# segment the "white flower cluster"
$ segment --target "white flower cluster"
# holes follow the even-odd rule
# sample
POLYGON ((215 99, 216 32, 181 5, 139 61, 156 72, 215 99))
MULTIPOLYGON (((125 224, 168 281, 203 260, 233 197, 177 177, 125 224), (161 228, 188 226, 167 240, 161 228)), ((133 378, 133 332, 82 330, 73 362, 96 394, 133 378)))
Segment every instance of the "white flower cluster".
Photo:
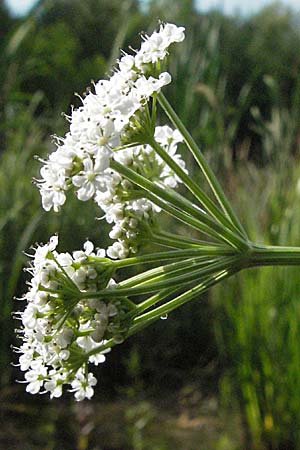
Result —
MULTIPOLYGON (((136 252, 139 241, 138 237, 144 221, 149 223, 154 217, 155 213, 159 212, 160 208, 145 198, 143 198, 134 185, 114 171, 111 171, 111 182, 107 187, 106 192, 98 191, 95 196, 95 200, 99 206, 105 213, 106 221, 114 225, 109 235, 111 239, 117 239, 117 241, 107 249, 107 253, 110 258, 125 258, 130 253, 136 252)), ((129 167, 137 173, 156 183, 159 183, 165 187, 175 188, 180 180, 176 176, 170 168, 157 154, 150 145, 144 145, 116 152, 114 158, 123 165, 129 167)), ((185 170, 185 163, 177 153, 177 144, 183 140, 182 136, 177 130, 173 130, 168 126, 158 126, 155 130, 155 139, 174 160, 185 170)))
MULTIPOLYGON (((155 157, 151 149, 140 146, 127 151, 113 152, 113 149, 121 145, 123 137, 134 122, 133 117, 143 110, 150 97, 159 92, 161 88, 171 82, 171 75, 167 72, 159 73, 156 78, 150 75, 151 71, 158 74, 158 68, 167 55, 169 46, 184 39, 184 28, 171 24, 162 24, 159 29, 150 36, 145 36, 140 49, 133 55, 123 54, 112 76, 107 80, 100 80, 95 84, 93 92, 91 90, 82 100, 82 105, 77 109, 73 109, 69 118, 70 130, 64 138, 57 138, 57 150, 51 154, 41 169, 41 179, 38 183, 44 209, 58 211, 66 200, 66 194, 71 188, 75 189, 78 199, 84 201, 95 199, 98 205, 106 212, 108 221, 116 225, 111 235, 116 236, 120 234, 119 241, 113 244, 109 253, 111 257, 126 257, 132 246, 123 244, 125 234, 130 235, 129 240, 132 241, 136 226, 136 217, 131 218, 129 213, 124 215, 124 209, 134 211, 138 217, 145 217, 153 208, 146 200, 137 199, 125 205, 123 200, 122 213, 119 213, 119 203, 114 197, 108 205, 108 199, 117 195, 121 201, 121 197, 116 191, 116 186, 126 189, 126 182, 109 168, 111 158, 128 162, 127 167, 134 160, 149 168, 155 160, 155 178, 151 171, 149 176, 174 187, 177 181, 169 168, 155 157), (161 167, 161 172, 156 171, 161 167)), ((176 148, 175 143, 179 142, 178 132, 174 132, 167 127, 159 128, 156 133, 161 137, 162 144, 175 158, 176 148)), ((131 167, 136 169, 137 163, 131 167)))
POLYGON ((93 374, 88 372, 88 363, 98 364, 105 361, 105 352, 98 353, 95 349, 114 336, 119 340, 126 327, 124 318, 128 309, 121 301, 92 299, 84 299, 81 294, 102 289, 114 281, 110 278, 112 273, 111 262, 104 257, 104 250, 94 251, 93 243, 87 241, 84 246, 84 251, 75 251, 72 255, 68 253, 59 253, 55 250, 58 242, 57 236, 53 236, 47 245, 37 247, 29 271, 32 275, 29 292, 23 298, 28 302, 24 312, 18 314, 18 318, 22 321, 22 328, 18 330, 23 341, 21 347, 15 350, 20 354, 19 362, 21 370, 25 372, 26 391, 30 393, 50 393, 50 398, 62 396, 62 386, 69 383, 77 401, 93 397, 93 387, 97 381, 93 374), (96 256, 98 263, 89 260, 96 256))
POLYGON ((140 49, 137 53, 135 57, 135 63, 138 68, 145 72, 147 64, 154 64, 165 59, 168 53, 168 47, 173 43, 177 42, 181 42, 185 39, 184 31, 184 27, 177 27, 175 24, 161 24, 159 31, 154 32, 151 36, 145 36, 142 44, 140 49))

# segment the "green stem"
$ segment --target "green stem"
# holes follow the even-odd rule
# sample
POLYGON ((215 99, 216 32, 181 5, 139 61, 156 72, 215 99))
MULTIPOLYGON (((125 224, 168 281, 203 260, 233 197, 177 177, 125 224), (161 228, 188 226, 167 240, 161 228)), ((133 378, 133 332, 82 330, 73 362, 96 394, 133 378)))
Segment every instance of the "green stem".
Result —
POLYGON ((170 289, 163 290, 155 294, 144 301, 137 305, 136 306, 135 310, 130 313, 135 316, 136 316, 147 309, 158 303, 162 301, 179 290, 178 288, 168 288, 170 289))
POLYGON ((184 287, 185 284, 194 281, 198 281, 207 275, 223 270, 231 270, 234 268, 242 269, 243 265, 243 257, 238 255, 233 257, 227 257, 221 258, 215 262, 210 263, 207 267, 202 268, 202 263, 194 263, 196 270, 191 270, 191 267, 187 268, 184 272, 179 275, 173 274, 164 274, 164 278, 160 281, 149 283, 145 282, 139 286, 128 288, 117 287, 104 289, 97 292, 85 292, 81 294, 81 298, 101 298, 114 297, 112 298, 127 296, 133 296, 146 294, 171 287, 179 286, 184 287), (199 264, 200 268, 197 268, 199 264))
POLYGON ((184 217, 186 223, 192 224, 193 222, 195 227, 207 235, 223 241, 238 248, 246 250, 248 246, 244 239, 234 233, 222 225, 216 222, 206 214, 182 197, 173 195, 134 171, 111 159, 110 167, 118 172, 135 184, 146 190, 145 191, 145 196, 154 203, 180 220, 184 217))
MULTIPOLYGON (((237 269, 228 271, 223 271, 212 277, 210 276, 203 280, 201 284, 189 290, 172 300, 152 310, 133 319, 133 324, 130 328, 126 336, 129 337, 153 323, 159 318, 191 300, 207 290, 214 285, 231 276, 239 270, 237 269)), ((153 296, 141 304, 141 311, 152 306, 159 301, 161 301, 177 291, 174 289, 168 289, 153 296)), ((113 339, 111 339, 105 343, 99 346, 90 351, 86 356, 91 356, 113 347, 118 343, 113 339)))
POLYGON ((150 243, 154 243, 163 246, 171 248, 187 249, 190 248, 197 248, 197 244, 193 244, 188 242, 182 241, 178 239, 170 237, 162 236, 163 235, 152 233, 154 234, 148 235, 150 236, 143 239, 150 242, 150 243))
POLYGON ((182 249, 170 251, 154 253, 142 256, 128 258, 121 260, 113 261, 114 266, 118 269, 124 267, 140 264, 150 263, 158 261, 187 258, 191 257, 212 256, 232 256, 237 253, 231 247, 207 245, 200 245, 196 248, 186 249, 182 249))
POLYGON ((231 254, 234 252, 231 247, 206 241, 201 241, 197 239, 187 238, 178 234, 169 233, 162 231, 152 231, 152 228, 149 227, 149 237, 143 239, 167 247, 183 249, 210 249, 208 248, 215 249, 212 251, 219 251, 217 249, 226 250, 231 254))
POLYGON ((240 230, 237 230, 236 226, 232 223, 228 216, 223 214, 222 210, 221 210, 216 206, 202 189, 194 181, 189 174, 184 171, 176 162, 165 150, 154 138, 149 138, 148 143, 156 152, 166 163, 174 172, 181 180, 192 194, 199 200, 201 204, 216 220, 218 222, 229 228, 234 232, 238 232, 240 235, 240 230))
POLYGON ((232 268, 228 270, 224 270, 219 272, 213 276, 209 276, 204 279, 201 283, 185 292, 174 299, 150 311, 135 318, 133 327, 131 329, 133 332, 135 326, 149 321, 153 321, 162 316, 176 309, 199 295, 199 294, 204 292, 214 285, 231 276, 240 270, 237 268, 232 268))
POLYGON ((183 243, 189 244, 190 246, 198 248, 205 247, 205 248, 209 247, 220 248, 228 248, 228 250, 232 251, 231 247, 226 247, 222 244, 218 243, 214 243, 207 241, 197 239, 193 238, 188 238, 182 235, 176 234, 162 230, 155 231, 157 230, 152 231, 152 228, 149 227, 150 229, 151 236, 155 237, 158 236, 164 238, 168 238, 172 240, 174 240, 174 242, 178 242, 178 244, 183 243))
MULTIPOLYGON (((300 265, 300 247, 261 246, 253 245, 251 251, 242 258, 233 258, 231 262, 227 261, 227 267, 222 269, 222 263, 215 263, 215 267, 219 265, 219 269, 211 273, 207 272, 205 277, 202 270, 203 279, 198 284, 182 294, 164 304, 153 309, 143 314, 136 315, 164 300, 169 296, 173 294, 180 289, 182 289, 182 285, 175 288, 174 285, 155 294, 135 307, 133 312, 128 313, 136 316, 133 320, 133 324, 130 328, 127 337, 132 335, 148 326, 154 322, 159 318, 167 314, 188 302, 196 298, 201 294, 216 284, 229 277, 246 267, 258 266, 291 265, 300 265)), ((110 340, 89 352, 88 356, 94 355, 116 345, 115 339, 110 340)), ((57 292, 46 288, 43 289, 48 292, 57 292)))
POLYGON ((237 249, 241 249, 245 244, 243 240, 242 245, 240 239, 236 239, 236 236, 232 236, 232 233, 228 230, 224 229, 220 232, 213 229, 199 220, 189 214, 185 212, 183 208, 177 208, 173 206, 169 203, 163 201, 158 197, 154 195, 149 191, 145 191, 145 197, 161 208, 163 210, 182 222, 191 226, 211 238, 213 238, 222 243, 228 244, 237 249), (230 237, 227 235, 230 234, 230 237))
MULTIPOLYGON (((201 247, 200 244, 197 248, 183 249, 176 250, 163 252, 158 252, 145 255, 127 258, 120 260, 115 260, 111 262, 116 270, 117 269, 139 264, 143 264, 170 260, 201 256, 206 255, 231 255, 235 252, 230 248, 225 248, 220 249, 219 247, 209 246, 201 247)), ((87 261, 93 261, 97 262, 97 257, 89 257, 87 261)))
POLYGON ((226 258, 222 258, 218 259, 208 260, 205 258, 199 258, 199 262, 196 258, 190 260, 190 262, 187 266, 168 273, 163 273, 143 282, 139 284, 137 288, 149 287, 154 285, 160 287, 167 287, 173 283, 181 284, 185 285, 187 282, 196 280, 194 274, 200 277, 204 274, 211 273, 215 271, 214 264, 219 264, 219 261, 225 261, 226 258), (164 286, 163 283, 167 283, 168 286, 164 286))
POLYGON ((154 268, 141 273, 119 283, 120 288, 126 288, 135 287, 141 284, 150 280, 154 279, 160 275, 173 274, 179 270, 190 268, 193 262, 193 261, 197 261, 198 268, 201 265, 206 265, 209 263, 209 259, 205 256, 199 256, 196 258, 192 258, 182 261, 154 268))
POLYGON ((167 237, 178 240, 180 243, 181 241, 194 245, 196 245, 198 249, 198 247, 203 247, 208 248, 206 247, 222 248, 226 248, 231 251, 232 251, 231 247, 225 246, 222 244, 213 242, 205 241, 198 239, 192 238, 188 238, 184 236, 181 235, 183 234, 177 234, 162 230, 157 230, 159 231, 154 231, 153 235, 157 234, 159 236, 167 237))
MULTIPOLYGON (((182 196, 176 195, 174 191, 168 191, 164 188, 161 187, 145 177, 131 169, 121 164, 114 160, 111 160, 110 167, 118 172, 135 184, 139 186, 148 193, 151 193, 163 200, 170 203, 176 208, 180 209, 184 211, 188 214, 194 217, 197 213, 197 218, 207 225, 213 227, 218 224, 211 219, 207 214, 199 209, 194 205, 182 196)), ((220 229, 218 227, 218 232, 220 229)))
MULTIPOLYGON (((201 283, 172 300, 152 310, 133 319, 133 324, 130 328, 126 336, 129 337, 153 323, 159 318, 188 302, 207 290, 214 285, 231 276, 239 270, 238 268, 226 271, 222 271, 213 277, 208 277, 201 282, 201 283)), ((169 289, 157 294, 144 302, 144 309, 148 308, 156 303, 162 300, 176 291, 175 289, 169 289), (151 301, 152 305, 149 305, 151 301)), ((105 343, 99 346, 90 351, 86 356, 91 356, 113 347, 118 343, 113 339, 111 339, 105 343)))
MULTIPOLYGON (((152 296, 148 299, 141 303, 136 307, 134 311, 128 313, 128 317, 135 316, 140 312, 144 311, 158 302, 163 300, 169 296, 169 295, 173 294, 177 291, 172 288, 165 290, 160 292, 152 296)), ((88 353, 88 357, 99 353, 118 344, 113 340, 115 339, 111 339, 105 343, 95 348, 88 353)), ((128 337, 138 332, 140 328, 145 328, 146 324, 137 324, 129 329, 127 336, 128 337)), ((148 321, 147 324, 153 323, 148 321)))
POLYGON ((92 350, 86 354, 87 359, 89 356, 95 355, 102 352, 103 351, 113 347, 113 346, 117 345, 117 342, 112 338, 105 342, 105 344, 102 344, 97 347, 96 347, 92 350))
POLYGON ((300 247, 292 247, 270 246, 260 246, 254 245, 249 255, 249 260, 248 267, 255 266, 294 265, 300 265, 300 247))
POLYGON ((187 146, 191 152, 202 171, 216 198, 223 210, 232 223, 244 238, 247 239, 247 234, 236 215, 222 188, 199 148, 186 128, 163 94, 159 93, 157 97, 158 101, 173 124, 179 130, 183 137, 187 146))

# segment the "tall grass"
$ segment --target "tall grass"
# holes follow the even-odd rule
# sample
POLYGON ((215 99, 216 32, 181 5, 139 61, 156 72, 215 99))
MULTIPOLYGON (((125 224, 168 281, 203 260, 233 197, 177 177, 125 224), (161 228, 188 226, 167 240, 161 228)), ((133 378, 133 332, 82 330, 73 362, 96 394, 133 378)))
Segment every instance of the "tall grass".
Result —
MULTIPOLYGON (((221 384, 225 400, 229 401, 228 392, 237 396, 244 419, 248 447, 259 449, 296 449, 300 447, 300 284, 299 269, 274 267, 248 271, 229 281, 215 291, 213 298, 217 316, 216 331, 220 354, 227 368, 221 384)), ((269 165, 260 169, 250 165, 239 172, 239 188, 236 193, 235 197, 244 220, 253 239, 275 245, 300 245, 300 184, 299 149, 295 144, 297 137, 295 133, 297 117, 294 110, 288 111, 275 103, 268 122, 259 122, 265 156, 269 161, 269 165), (287 157, 294 152, 295 157, 287 157)))
MULTIPOLYGON (((1 336, 0 367, 4 367, 8 357, 7 346, 10 339, 11 328, 10 313, 12 306, 12 298, 15 293, 23 262, 24 262, 22 252, 27 248, 31 238, 41 221, 42 213, 37 207, 37 194, 29 181, 34 172, 31 160, 34 154, 38 152, 42 137, 41 131, 37 123, 33 121, 32 117, 40 99, 40 95, 36 94, 28 106, 16 112, 7 111, 7 116, 11 113, 14 117, 6 119, 9 123, 5 135, 5 139, 8 150, 3 152, 1 156, 0 175, 0 251, 1 255, 0 276, 0 295, 1 299, 0 308, 0 328, 1 336)), ((7 374, 6 370, 1 372, 2 376, 7 374)))

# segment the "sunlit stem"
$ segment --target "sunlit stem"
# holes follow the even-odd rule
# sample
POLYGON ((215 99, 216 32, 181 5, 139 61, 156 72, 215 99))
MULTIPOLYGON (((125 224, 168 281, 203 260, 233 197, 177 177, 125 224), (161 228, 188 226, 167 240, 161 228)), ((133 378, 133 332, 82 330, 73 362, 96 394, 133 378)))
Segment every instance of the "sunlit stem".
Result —
POLYGON ((243 267, 243 261, 241 256, 238 255, 233 257, 224 257, 214 262, 209 263, 206 267, 200 267, 204 264, 195 262, 191 266, 184 270, 178 275, 175 273, 172 274, 164 273, 160 279, 162 281, 150 282, 146 281, 135 287, 128 288, 120 287, 108 288, 95 292, 84 292, 81 294, 81 298, 101 298, 114 297, 133 296, 146 294, 158 291, 166 288, 178 286, 184 287, 185 284, 193 281, 197 281, 204 276, 218 271, 228 269, 228 270, 236 267, 241 268, 243 267), (194 267, 194 270, 190 270, 194 267))
POLYGON ((196 264, 197 268, 206 267, 212 260, 206 256, 199 256, 195 258, 186 259, 183 261, 175 262, 154 268, 141 273, 120 282, 117 287, 110 288, 96 292, 84 292, 80 294, 85 298, 93 298, 110 296, 115 297, 115 296, 134 295, 138 287, 142 284, 149 281, 154 280, 162 275, 165 277, 176 275, 185 269, 190 272, 191 265, 196 264))
POLYGON ((223 244, 212 243, 191 238, 187 238, 183 236, 161 231, 153 231, 149 226, 149 231, 148 235, 143 238, 148 240, 159 245, 172 248, 185 249, 198 249, 202 247, 204 248, 212 248, 216 249, 221 248, 228 249, 229 253, 235 251, 230 247, 222 245, 223 244))
POLYGON ((206 240, 202 240, 192 237, 188 237, 184 235, 180 234, 176 234, 171 232, 167 232, 161 229, 152 231, 153 230, 151 227, 152 234, 155 235, 162 237, 166 237, 182 242, 197 246, 198 247, 203 247, 208 248, 206 247, 223 248, 227 248, 232 251, 232 249, 231 248, 220 243, 213 243, 206 240))
POLYGON ((197 265, 197 267, 206 266, 210 263, 213 257, 208 257, 204 255, 193 258, 185 259, 184 261, 176 262, 154 268, 141 273, 134 276, 126 280, 120 282, 119 285, 122 288, 127 288, 136 287, 140 285, 145 282, 153 280, 162 275, 166 276, 167 274, 171 276, 175 273, 178 273, 179 270, 190 269, 194 261, 197 265))
POLYGON ((202 276, 202 273, 212 270, 211 266, 215 263, 222 259, 207 259, 206 257, 202 257, 197 259, 191 259, 190 262, 180 269, 164 272, 160 274, 150 277, 142 282, 139 283, 138 286, 133 286, 134 290, 149 286, 154 286, 159 289, 170 286, 180 285, 183 286, 190 281, 194 281, 195 277, 194 274, 198 277, 202 276))
POLYGON ((185 292, 177 297, 162 305, 144 314, 140 315, 133 320, 134 324, 129 331, 133 334, 136 330, 135 326, 141 325, 150 321, 154 321, 159 318, 167 314, 181 306, 191 300, 197 298, 200 294, 204 292, 214 285, 231 276, 240 270, 237 268, 233 268, 228 270, 224 270, 212 276, 208 276, 198 284, 194 287, 185 292))
POLYGON ((177 208, 173 206, 169 203, 162 200, 151 192, 149 191, 145 191, 145 197, 175 218, 201 232, 205 235, 215 239, 219 242, 223 243, 228 244, 234 248, 238 249, 242 251, 248 249, 248 244, 244 240, 233 234, 230 230, 222 228, 219 224, 213 224, 215 226, 207 225, 200 220, 185 211, 184 208, 177 208))
MULTIPOLYGON (((143 313, 145 310, 150 308, 161 302, 179 290, 183 289, 182 284, 179 286, 173 286, 158 292, 136 306, 130 314, 136 316, 133 320, 133 324, 128 331, 127 336, 128 337, 143 329, 162 317, 186 303, 199 297, 199 295, 218 283, 229 277, 246 267, 258 266, 289 265, 300 265, 300 247, 253 246, 248 258, 243 261, 238 262, 233 260, 231 264, 227 262, 228 267, 203 276, 204 272, 202 270, 202 279, 198 284, 182 294, 163 304, 147 312, 143 313)), ((113 339, 110 340, 89 352, 87 355, 90 356, 104 351, 112 347, 117 344, 113 339)), ((43 287, 43 291, 56 293, 57 292, 43 287)))
POLYGON ((252 266, 285 265, 300 265, 300 247, 294 247, 272 246, 260 246, 254 245, 250 255, 250 258, 248 266, 252 266))
POLYGON ((155 150, 157 154, 161 157, 180 179, 188 189, 208 212, 220 223, 234 231, 240 234, 240 230, 237 230, 235 225, 231 221, 228 216, 223 213, 221 209, 214 204, 207 195, 192 178, 189 174, 184 171, 177 163, 166 151, 154 138, 149 138, 148 144, 155 150))
MULTIPOLYGON (((145 255, 127 258, 121 260, 117 260, 111 261, 114 268, 117 269, 140 264, 144 264, 163 261, 181 259, 193 257, 204 256, 218 256, 233 255, 237 253, 231 247, 222 247, 210 245, 198 244, 198 245, 194 244, 194 248, 174 250, 162 252, 158 252, 145 255)), ((89 256, 87 260, 89 262, 97 262, 102 259, 95 256, 89 256)))
POLYGON ((168 288, 170 289, 163 290, 146 299, 146 300, 138 304, 134 310, 128 314, 136 316, 153 306, 169 297, 171 295, 175 293, 181 289, 175 288, 168 288))
POLYGON ((237 248, 244 250, 248 249, 248 245, 244 238, 241 237, 222 225, 216 222, 207 214, 203 212, 198 208, 182 197, 172 194, 146 178, 138 174, 134 171, 124 166, 116 161, 112 160, 111 163, 111 168, 117 171, 130 181, 139 186, 145 190, 145 196, 163 209, 179 219, 185 218, 185 222, 190 224, 209 236, 230 244, 237 248))
POLYGON ((159 235, 161 234, 155 234, 147 236, 142 240, 162 246, 170 248, 185 249, 193 248, 197 248, 199 246, 196 244, 191 242, 178 239, 170 237, 159 235))
MULTIPOLYGON (((159 318, 197 297, 211 287, 226 278, 232 275, 238 271, 238 269, 220 272, 214 276, 207 277, 198 285, 166 303, 148 312, 138 316, 133 319, 133 324, 130 328, 127 334, 127 338, 131 336, 154 322, 159 318)), ((173 288, 161 292, 151 297, 144 302, 140 304, 140 310, 141 312, 156 304, 158 302, 162 301, 170 295, 174 294, 177 291, 173 288)), ((113 338, 87 353, 87 357, 100 353, 118 344, 113 338)))
POLYGON ((187 283, 196 281, 198 282, 204 277, 209 274, 213 273, 217 270, 226 269, 224 268, 232 267, 232 264, 236 264, 239 258, 233 257, 214 259, 207 261, 200 261, 199 264, 196 260, 192 260, 189 266, 178 270, 171 273, 158 275, 152 279, 139 284, 139 288, 141 289, 148 286, 153 286, 153 285, 162 287, 175 286, 182 286, 184 287, 187 283), (173 284, 171 283, 173 279, 173 284))
POLYGON ((215 196, 221 207, 232 223, 245 239, 247 239, 247 234, 244 229, 235 213, 222 188, 214 174, 194 140, 168 101, 162 93, 159 93, 157 97, 158 101, 173 124, 181 133, 187 146, 191 152, 203 173, 215 196))

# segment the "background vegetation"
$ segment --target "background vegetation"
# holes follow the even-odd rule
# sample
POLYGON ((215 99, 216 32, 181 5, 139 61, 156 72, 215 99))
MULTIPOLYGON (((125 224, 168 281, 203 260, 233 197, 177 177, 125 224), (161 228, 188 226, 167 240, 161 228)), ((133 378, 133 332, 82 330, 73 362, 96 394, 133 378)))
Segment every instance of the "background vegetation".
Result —
POLYGON ((274 4, 251 18, 227 17, 215 11, 205 15, 197 11, 192 0, 172 0, 141 2, 134 0, 41 0, 27 17, 19 19, 10 16, 2 0, 0 7, 0 294, 0 447, 10 449, 78 449, 125 450, 204 449, 298 449, 300 444, 300 278, 297 269, 263 269, 246 272, 220 286, 198 301, 172 314, 167 321, 161 321, 113 351, 99 373, 96 400, 75 406, 71 398, 49 402, 44 397, 33 398, 13 381, 21 375, 9 362, 14 358, 9 347, 15 344, 11 311, 23 305, 12 297, 20 297, 26 288, 22 268, 27 259, 22 253, 34 242, 46 241, 52 233, 59 231, 62 249, 80 248, 86 236, 103 246, 103 222, 95 221, 93 205, 70 202, 61 214, 43 214, 37 189, 30 184, 31 177, 38 177, 39 163, 32 157, 46 155, 53 147, 49 135, 65 133, 66 125, 61 111, 68 113, 71 104, 78 104, 74 92, 83 93, 90 81, 107 75, 121 48, 138 45, 140 30, 153 30, 158 18, 187 26, 187 38, 171 61, 170 68, 174 81, 166 93, 219 175, 223 185, 253 239, 269 244, 300 245, 300 167, 299 163, 300 127, 300 17, 279 4, 274 4))

